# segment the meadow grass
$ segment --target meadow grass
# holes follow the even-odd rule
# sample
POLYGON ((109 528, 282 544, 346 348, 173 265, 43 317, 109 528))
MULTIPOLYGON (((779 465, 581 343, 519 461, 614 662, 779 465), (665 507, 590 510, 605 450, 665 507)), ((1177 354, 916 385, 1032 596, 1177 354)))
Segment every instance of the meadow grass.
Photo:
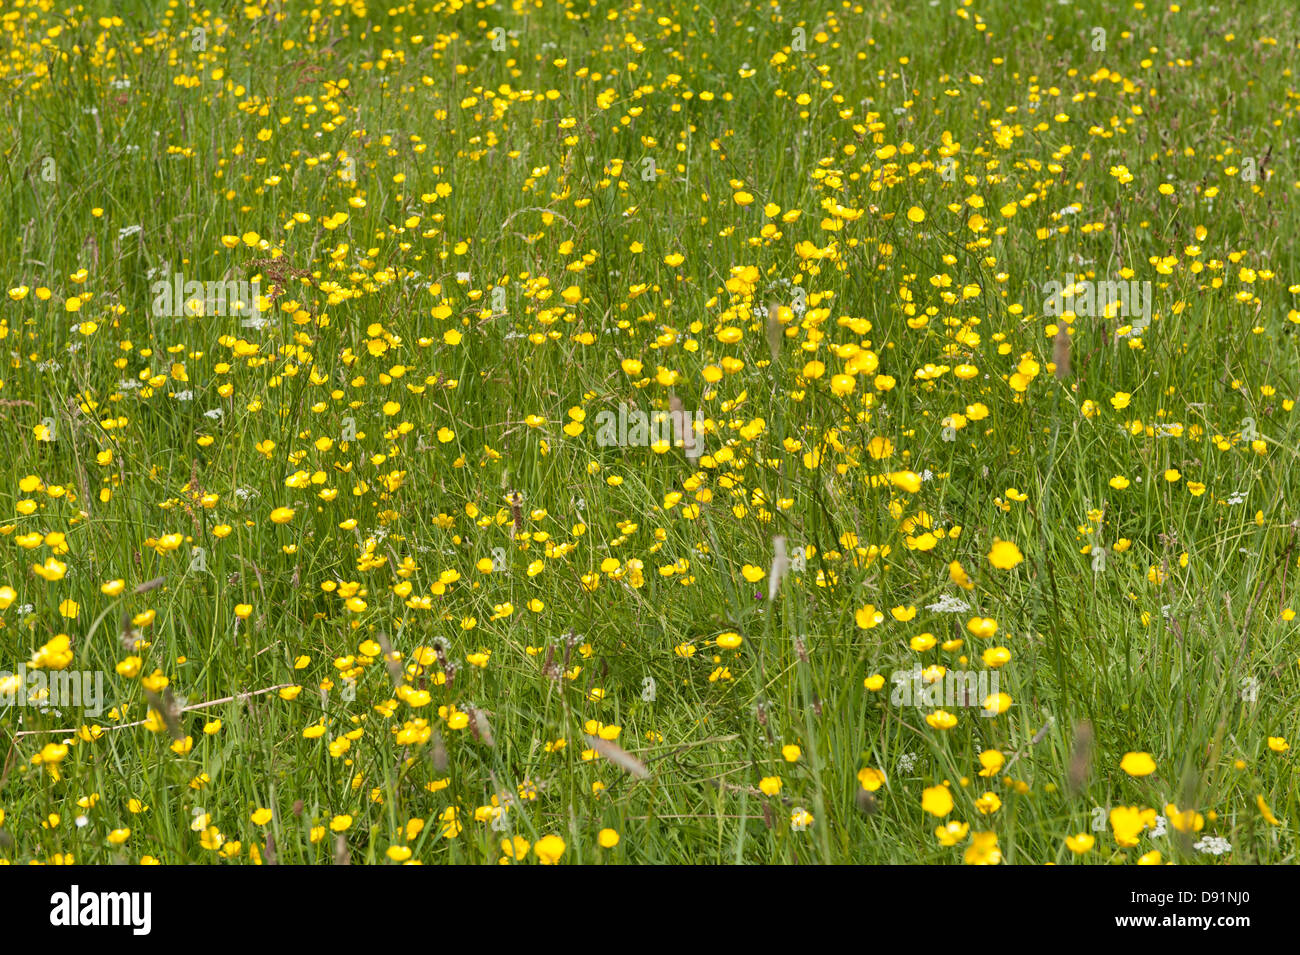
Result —
POLYGON ((1 675, 0 857, 10 862, 1085 863, 1295 862, 1297 693, 1296 334, 1296 13, 1293 3, 652 2, 55 3, 7 0, 0 9, 0 271, 9 294, 0 299, 0 670, 101 677, 103 708, 27 696, 1 675), (620 409, 704 416, 698 457, 685 441, 598 440, 597 415, 620 409), (176 273, 197 283, 257 283, 249 307, 159 305, 160 283, 176 273), (997 690, 900 706, 896 678, 919 666, 943 688, 945 670, 997 690), (1145 289, 1146 315, 1096 302, 1093 291, 1110 281, 1145 289))

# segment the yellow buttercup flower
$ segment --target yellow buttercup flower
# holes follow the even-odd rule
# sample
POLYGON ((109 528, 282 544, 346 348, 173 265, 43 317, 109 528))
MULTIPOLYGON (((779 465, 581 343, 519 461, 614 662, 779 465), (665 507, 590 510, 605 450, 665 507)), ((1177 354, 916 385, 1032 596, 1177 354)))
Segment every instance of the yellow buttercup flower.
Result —
POLYGON ((1130 752, 1125 754, 1120 763, 1120 768, 1130 776, 1141 777, 1149 775, 1156 771, 1156 763, 1149 753, 1141 752, 1130 752))
POLYGON ((539 839, 533 847, 533 852, 542 865, 557 865, 566 850, 565 842, 558 835, 548 834, 539 839))
POLYGON ((1024 557, 1019 548, 1011 541, 995 540, 987 556, 988 561, 996 568, 1004 570, 1011 570, 1023 561, 1024 557))
POLYGON ((954 804, 951 794, 947 786, 940 785, 926 788, 922 794, 922 807, 925 812, 938 817, 945 816, 952 811, 954 804))

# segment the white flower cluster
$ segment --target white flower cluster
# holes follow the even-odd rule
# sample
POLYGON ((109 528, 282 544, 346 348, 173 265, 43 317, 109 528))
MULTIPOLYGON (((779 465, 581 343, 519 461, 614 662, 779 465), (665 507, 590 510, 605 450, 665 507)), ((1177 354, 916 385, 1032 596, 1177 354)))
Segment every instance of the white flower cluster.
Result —
POLYGON ((1233 846, 1224 838, 1215 836, 1207 836, 1194 844, 1193 848, 1202 853, 1218 856, 1231 851, 1233 846))
POLYGON ((963 613, 969 610, 969 604, 950 594, 943 594, 936 603, 928 605, 926 609, 932 612, 943 613, 963 613))

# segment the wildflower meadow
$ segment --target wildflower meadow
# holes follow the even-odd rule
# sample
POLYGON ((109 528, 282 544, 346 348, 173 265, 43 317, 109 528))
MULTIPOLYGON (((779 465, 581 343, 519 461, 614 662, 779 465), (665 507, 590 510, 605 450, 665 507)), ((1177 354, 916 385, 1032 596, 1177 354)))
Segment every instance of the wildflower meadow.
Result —
POLYGON ((1300 262, 1297 258, 1300 10, 1291 1, 1035 0, 274 0, 242 2, 2 0, 0 21, 0 861, 16 864, 1285 864, 1297 862, 1300 804, 1292 747, 1300 736, 1300 262))

